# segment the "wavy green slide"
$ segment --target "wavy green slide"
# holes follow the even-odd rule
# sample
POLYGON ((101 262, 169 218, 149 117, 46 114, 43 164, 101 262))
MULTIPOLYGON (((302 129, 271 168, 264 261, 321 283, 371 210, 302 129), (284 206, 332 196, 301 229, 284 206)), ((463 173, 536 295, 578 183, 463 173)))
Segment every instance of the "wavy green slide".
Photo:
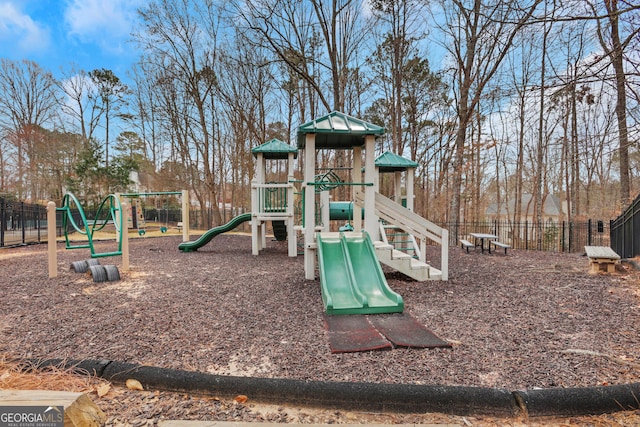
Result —
POLYGON ((194 241, 186 242, 181 243, 178 247, 178 249, 184 252, 190 252, 194 251, 210 242, 213 238, 222 233, 228 232, 232 230, 242 223, 251 220, 252 216, 251 212, 248 212, 235 217, 225 224, 220 226, 215 227, 207 231, 194 241))
POLYGON ((375 250, 368 234, 364 233, 341 233, 319 233, 317 238, 318 250, 318 260, 323 301, 327 314, 373 314, 402 312, 404 308, 403 298, 389 287, 379 262, 375 254, 375 250))

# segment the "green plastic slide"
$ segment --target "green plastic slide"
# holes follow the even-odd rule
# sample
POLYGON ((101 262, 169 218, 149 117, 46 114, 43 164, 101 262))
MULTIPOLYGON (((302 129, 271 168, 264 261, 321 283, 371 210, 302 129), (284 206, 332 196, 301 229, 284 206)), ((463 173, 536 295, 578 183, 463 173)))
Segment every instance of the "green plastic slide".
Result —
POLYGON ((184 242, 179 245, 178 249, 184 252, 190 252, 194 251, 210 242, 213 238, 222 233, 228 232, 234 229, 239 225, 244 222, 250 221, 253 215, 250 213, 245 213, 235 217, 226 224, 210 229, 200 236, 196 241, 184 242))
POLYGON ((389 287, 383 273, 370 238, 367 233, 340 233, 319 233, 317 238, 318 250, 318 259, 323 303, 328 314, 373 314, 402 312, 404 308, 403 298, 389 287))

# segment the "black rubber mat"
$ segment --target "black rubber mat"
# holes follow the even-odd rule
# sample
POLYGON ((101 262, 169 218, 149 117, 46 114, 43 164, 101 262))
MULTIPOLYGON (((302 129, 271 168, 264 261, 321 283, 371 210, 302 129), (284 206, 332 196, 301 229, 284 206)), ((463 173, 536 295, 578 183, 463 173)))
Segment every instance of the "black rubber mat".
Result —
POLYGON ((404 312, 395 314, 371 315, 367 316, 371 324, 395 346, 402 347, 422 348, 451 347, 451 344, 441 339, 414 318, 408 313, 404 312))
POLYGON ((329 315, 325 314, 325 326, 328 332, 329 343, 332 353, 358 352, 392 348, 392 344, 380 334, 368 320, 366 315, 329 315))

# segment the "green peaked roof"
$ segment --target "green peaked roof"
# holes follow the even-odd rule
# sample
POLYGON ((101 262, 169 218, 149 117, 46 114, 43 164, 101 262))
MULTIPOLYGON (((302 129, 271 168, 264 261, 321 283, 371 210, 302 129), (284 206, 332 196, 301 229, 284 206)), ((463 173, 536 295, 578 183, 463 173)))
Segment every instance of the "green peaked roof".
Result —
POLYGON ((276 139, 272 139, 252 149, 252 153, 256 158, 258 153, 262 153, 265 159, 287 159, 289 153, 294 153, 294 157, 297 157, 298 150, 290 145, 280 140, 276 139))
POLYGON ((410 168, 417 168, 418 164, 417 162, 408 159, 391 152, 387 151, 375 159, 375 164, 379 169, 380 172, 389 172, 404 171, 410 168))
POLYGON ((311 133, 316 134, 315 139, 316 148, 350 149, 356 146, 363 146, 366 135, 372 135, 379 136, 385 133, 384 128, 350 116, 340 112, 334 111, 322 117, 313 120, 299 126, 297 142, 298 148, 303 149, 305 146, 305 135, 311 133))

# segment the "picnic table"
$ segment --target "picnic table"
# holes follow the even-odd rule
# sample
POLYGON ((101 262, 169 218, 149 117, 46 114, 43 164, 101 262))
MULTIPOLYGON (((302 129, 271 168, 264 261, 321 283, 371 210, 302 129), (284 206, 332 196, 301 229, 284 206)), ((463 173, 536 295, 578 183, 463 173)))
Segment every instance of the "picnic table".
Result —
POLYGON ((511 247, 509 244, 503 243, 498 241, 498 236, 493 234, 485 233, 469 233, 469 236, 475 240, 472 242, 463 238, 460 239, 460 243, 462 248, 469 252, 469 248, 475 248, 480 247, 482 253, 486 248, 491 255, 491 246, 493 245, 496 249, 500 248, 504 249, 504 253, 507 254, 507 249, 511 247), (486 241, 486 247, 485 244, 485 239, 486 241))
POLYGON ((498 236, 493 234, 483 233, 469 233, 469 235, 475 239, 474 244, 476 247, 480 246, 482 254, 485 249, 485 239, 487 242, 486 248, 491 254, 490 242, 496 240, 497 240, 498 236), (478 245, 478 241, 481 243, 478 245))

